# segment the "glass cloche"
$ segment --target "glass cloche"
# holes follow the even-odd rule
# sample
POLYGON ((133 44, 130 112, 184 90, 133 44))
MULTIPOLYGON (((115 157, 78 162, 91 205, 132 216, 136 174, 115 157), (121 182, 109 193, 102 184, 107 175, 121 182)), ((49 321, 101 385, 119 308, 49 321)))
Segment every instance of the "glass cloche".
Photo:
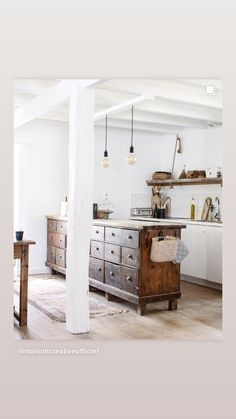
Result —
POLYGON ((110 214, 114 212, 114 207, 113 203, 109 200, 108 193, 106 193, 105 198, 102 202, 102 203, 98 205, 98 214, 99 218, 108 218, 110 214))

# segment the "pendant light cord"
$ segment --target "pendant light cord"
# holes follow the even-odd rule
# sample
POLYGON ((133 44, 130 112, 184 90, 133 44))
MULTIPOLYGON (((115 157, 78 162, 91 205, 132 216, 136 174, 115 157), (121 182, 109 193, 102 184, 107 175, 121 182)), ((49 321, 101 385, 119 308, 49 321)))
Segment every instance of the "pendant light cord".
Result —
POLYGON ((131 123, 131 147, 133 147, 133 105, 131 111, 132 111, 131 116, 132 114, 131 123))
POLYGON ((106 123, 105 138, 105 151, 107 151, 107 114, 106 116, 106 123))

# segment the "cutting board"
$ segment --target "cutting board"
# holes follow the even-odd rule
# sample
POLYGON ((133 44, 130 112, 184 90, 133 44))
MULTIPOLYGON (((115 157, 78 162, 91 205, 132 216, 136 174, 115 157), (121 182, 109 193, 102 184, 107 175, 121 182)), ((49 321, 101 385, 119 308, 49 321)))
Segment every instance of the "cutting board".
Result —
POLYGON ((206 221, 208 218, 209 213, 211 204, 212 203, 212 199, 209 197, 207 197, 204 203, 203 210, 202 209, 201 219, 202 221, 206 221))

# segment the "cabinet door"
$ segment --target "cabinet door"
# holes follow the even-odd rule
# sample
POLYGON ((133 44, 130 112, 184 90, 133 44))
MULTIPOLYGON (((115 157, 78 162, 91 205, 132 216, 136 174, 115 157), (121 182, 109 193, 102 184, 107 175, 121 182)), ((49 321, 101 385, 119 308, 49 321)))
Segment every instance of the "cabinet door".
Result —
POLYGON ((182 239, 188 248, 189 250, 189 255, 185 258, 181 264, 181 273, 195 277, 205 279, 207 279, 207 230, 206 232, 207 227, 198 226, 194 225, 188 225, 187 228, 182 230, 182 239))
POLYGON ((208 227, 207 234, 207 253, 208 257, 207 262, 207 280, 212 281, 218 283, 222 283, 222 227, 208 227))

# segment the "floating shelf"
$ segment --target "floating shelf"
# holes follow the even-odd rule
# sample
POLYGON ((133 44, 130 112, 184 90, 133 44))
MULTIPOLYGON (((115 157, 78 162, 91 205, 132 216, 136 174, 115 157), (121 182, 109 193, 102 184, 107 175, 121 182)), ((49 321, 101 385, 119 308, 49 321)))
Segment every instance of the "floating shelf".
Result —
POLYGON ((203 185, 220 184, 222 187, 222 177, 217 177, 213 178, 199 178, 193 179, 195 178, 189 179, 178 179, 170 180, 172 179, 166 180, 147 180, 146 182, 148 186, 180 186, 199 185, 203 185))

